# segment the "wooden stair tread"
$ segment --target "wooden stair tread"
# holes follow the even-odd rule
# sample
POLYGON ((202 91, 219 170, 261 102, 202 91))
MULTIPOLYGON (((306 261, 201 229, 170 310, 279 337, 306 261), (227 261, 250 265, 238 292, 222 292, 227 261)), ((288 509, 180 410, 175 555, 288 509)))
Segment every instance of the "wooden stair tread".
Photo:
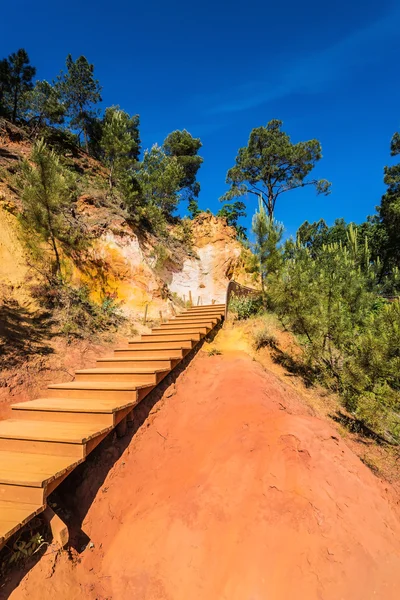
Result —
POLYGON ((45 484, 62 475, 67 471, 78 465, 84 459, 75 459, 70 457, 16 452, 0 451, 0 482, 8 484, 29 486, 34 487, 43 487, 45 484))
POLYGON ((43 411, 68 412, 111 413, 136 405, 136 402, 123 402, 111 399, 100 399, 95 401, 86 399, 65 398, 40 398, 35 400, 14 404, 10 407, 14 410, 36 410, 43 411))
POLYGON ((134 374, 150 374, 159 373, 163 372, 170 371, 170 369, 161 367, 134 367, 130 368, 96 368, 80 370, 76 371, 77 374, 134 374))
MULTIPOLYGON (((153 350, 162 349, 162 350, 171 351, 171 353, 175 352, 178 350, 186 350, 186 348, 182 346, 176 345, 178 346, 169 346, 167 342, 152 342, 156 344, 160 344, 164 347, 160 348, 155 347, 153 350)), ((124 351, 128 350, 132 350, 131 344, 135 344, 141 347, 143 343, 149 343, 147 342, 142 342, 139 340, 135 340, 131 341, 127 341, 129 345, 119 347, 115 349, 114 348, 114 352, 124 351)), ((148 353, 152 349, 147 349, 148 353)), ((140 348, 136 351, 140 352, 140 348)), ((144 350, 143 346, 141 350, 144 350)), ((176 342, 173 343, 176 344, 176 342)))
MULTIPOLYGON (((115 357, 115 355, 111 355, 113 356, 100 358, 95 362, 104 362, 113 361, 117 362, 124 361, 131 361, 144 362, 149 362, 155 360, 163 360, 167 361, 172 360, 177 360, 179 356, 175 355, 177 358, 165 358, 146 356, 122 357, 115 357)), ((122 350, 129 350, 130 348, 128 347, 122 350)))
POLYGON ((2 541, 11 535, 27 522, 45 509, 45 504, 28 504, 16 502, 11 502, 0 501, 0 541, 2 541))
POLYGON ((152 330, 152 335, 182 335, 194 333, 201 333, 199 330, 209 329, 210 328, 204 325, 193 326, 183 326, 185 327, 163 325, 162 327, 154 328, 152 330))
POLYGON ((112 429, 112 426, 102 426, 97 424, 83 423, 36 421, 17 419, 8 419, 10 420, 0 421, 0 438, 39 441, 64 442, 62 443, 82 444, 112 429))
POLYGON ((94 382, 84 381, 74 381, 66 383, 51 384, 47 387, 50 389, 68 389, 97 390, 120 391, 134 391, 139 388, 146 387, 146 384, 137 383, 133 384, 129 382, 100 382, 92 381, 94 382))

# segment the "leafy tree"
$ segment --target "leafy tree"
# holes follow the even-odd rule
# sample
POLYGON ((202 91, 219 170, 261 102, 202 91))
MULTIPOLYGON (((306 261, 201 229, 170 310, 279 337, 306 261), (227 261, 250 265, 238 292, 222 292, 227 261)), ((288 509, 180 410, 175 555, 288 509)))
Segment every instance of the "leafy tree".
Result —
POLYGON ((100 145, 102 152, 102 157, 109 170, 109 185, 111 190, 118 183, 126 186, 128 183, 127 179, 132 177, 132 168, 138 160, 140 149, 139 128, 138 130, 139 119, 138 115, 131 117, 117 106, 113 106, 106 109, 103 121, 100 145))
POLYGON ((157 220, 161 228, 163 219, 170 219, 177 207, 179 202, 179 191, 184 174, 182 166, 178 162, 176 157, 167 156, 161 147, 154 145, 150 150, 146 150, 144 154, 143 160, 138 167, 135 177, 138 190, 131 199, 131 211, 139 210, 137 211, 144 216, 151 226, 152 219, 157 220))
MULTIPOLYGON (((400 267, 400 163, 390 166, 386 166, 384 170, 384 183, 388 186, 386 192, 383 196, 378 211, 381 223, 385 233, 385 243, 384 270, 386 271, 388 267, 395 265, 400 267)), ((400 133, 395 133, 391 141, 391 156, 397 156, 400 154, 400 133)))
POLYGON ((246 238, 246 228, 238 224, 238 219, 246 216, 246 207, 244 203, 240 201, 237 201, 230 204, 224 204, 220 210, 218 211, 217 216, 226 218, 228 225, 234 227, 236 230, 239 238, 244 239, 246 238))
POLYGON ((239 149, 235 166, 228 171, 226 181, 231 187, 221 200, 230 200, 250 193, 261 197, 270 218, 273 218, 277 198, 282 194, 290 190, 311 185, 315 187, 318 193, 329 194, 330 184, 327 180, 306 179, 322 156, 320 143, 316 139, 293 144, 287 134, 281 130, 282 121, 272 120, 264 127, 259 127, 252 130, 247 146, 239 149))
POLYGON ((33 78, 36 72, 36 68, 30 65, 29 57, 25 49, 21 48, 16 53, 12 53, 7 59, 3 59, 0 64, 0 106, 4 114, 10 117, 14 124, 18 118, 23 117, 25 96, 33 87, 33 78))
POLYGON ((44 125, 62 124, 64 120, 65 108, 60 99, 59 90, 45 80, 41 81, 37 81, 33 89, 29 94, 28 99, 28 108, 27 115, 30 120, 36 122, 36 128, 39 129, 44 125))
POLYGON ((195 138, 185 129, 181 131, 177 130, 169 134, 164 141, 163 148, 167 156, 175 157, 183 170, 183 175, 180 184, 180 189, 186 199, 190 202, 198 197, 200 190, 200 185, 196 179, 199 168, 203 162, 203 158, 198 156, 198 152, 202 146, 202 144, 199 138, 195 138))
POLYGON ((89 63, 85 56, 80 56, 74 62, 70 53, 66 60, 67 72, 59 74, 57 86, 59 90, 69 118, 71 127, 82 131, 84 136, 85 150, 89 151, 88 129, 90 121, 95 114, 93 106, 101 101, 101 87, 98 81, 94 77, 94 65, 89 63))
POLYGON ((71 172, 62 166, 56 153, 48 148, 44 141, 40 140, 35 144, 29 161, 24 161, 18 179, 23 207, 21 222, 28 236, 30 246, 38 255, 43 245, 52 255, 52 276, 62 281, 62 257, 61 250, 68 252, 78 248, 82 242, 82 233, 73 211, 73 203, 76 193, 75 180, 71 172))
POLYGON ((259 209, 255 213, 252 220, 252 229, 256 239, 254 246, 255 253, 258 259, 262 291, 265 292, 265 283, 268 275, 278 272, 280 270, 282 259, 282 252, 278 245, 281 240, 283 233, 283 226, 268 215, 266 211, 262 198, 260 196, 259 201, 259 209))

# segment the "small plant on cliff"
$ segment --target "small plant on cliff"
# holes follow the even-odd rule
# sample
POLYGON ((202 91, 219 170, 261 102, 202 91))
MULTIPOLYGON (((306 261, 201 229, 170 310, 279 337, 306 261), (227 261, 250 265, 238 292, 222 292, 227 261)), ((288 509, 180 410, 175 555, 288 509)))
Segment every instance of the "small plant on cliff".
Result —
POLYGON ((30 162, 24 161, 17 177, 17 184, 21 191, 21 197, 23 209, 20 219, 21 224, 25 233, 25 241, 35 258, 51 263, 51 279, 62 281, 63 277, 62 260, 62 253, 67 254, 84 246, 83 230, 82 225, 75 215, 73 202, 76 192, 76 186, 75 179, 71 172, 62 166, 56 153, 48 148, 44 141, 40 140, 33 147, 30 162))
POLYGON ((264 347, 277 348, 277 340, 275 336, 270 331, 269 327, 266 326, 262 329, 257 329, 253 334, 253 345, 255 350, 259 350, 264 347))

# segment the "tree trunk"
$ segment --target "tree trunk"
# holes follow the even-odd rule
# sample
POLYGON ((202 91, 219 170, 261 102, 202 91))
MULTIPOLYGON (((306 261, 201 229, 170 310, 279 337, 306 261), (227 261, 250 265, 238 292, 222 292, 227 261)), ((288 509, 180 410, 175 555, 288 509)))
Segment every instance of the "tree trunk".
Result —
POLYGON ((57 246, 56 241, 53 235, 52 234, 51 238, 54 251, 56 260, 56 266, 57 272, 60 278, 60 280, 62 280, 61 267, 61 262, 57 246))
POLYGON ((15 125, 17 112, 18 96, 18 89, 16 85, 14 92, 14 101, 13 106, 12 121, 15 125))
POLYGON ((85 148, 86 152, 89 154, 88 138, 86 128, 86 127, 84 124, 83 129, 84 138, 85 148))

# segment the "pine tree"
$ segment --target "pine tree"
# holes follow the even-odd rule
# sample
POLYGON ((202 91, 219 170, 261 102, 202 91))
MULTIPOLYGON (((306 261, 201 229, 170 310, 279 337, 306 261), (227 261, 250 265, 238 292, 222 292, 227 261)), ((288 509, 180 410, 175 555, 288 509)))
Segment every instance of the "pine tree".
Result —
POLYGON ((236 159, 236 164, 228 171, 226 181, 230 185, 230 189, 220 200, 224 201, 251 194, 261 197, 270 218, 273 217, 277 199, 283 193, 298 188, 313 185, 318 193, 329 194, 330 184, 327 180, 308 179, 308 176, 322 156, 321 145, 316 139, 293 144, 289 136, 281 130, 282 120, 271 120, 266 126, 253 129, 250 134, 248 145, 239 149, 236 159))
POLYGON ((203 162, 203 158, 198 155, 198 152, 202 146, 200 138, 195 138, 185 129, 181 130, 177 130, 169 134, 164 141, 163 145, 163 149, 166 155, 170 157, 176 157, 178 163, 182 168, 182 178, 180 182, 180 190, 182 199, 192 202, 191 207, 195 206, 192 201, 194 201, 198 198, 200 191, 200 185, 197 179, 197 174, 203 162))
POLYGON ((145 208, 147 215, 151 215, 151 210, 153 210, 153 216, 158 219, 160 216, 167 220, 171 218, 179 203, 179 195, 180 185, 184 174, 183 169, 175 157, 167 156, 161 147, 155 145, 149 150, 145 151, 143 159, 138 168, 135 177, 138 188, 137 196, 133 198, 131 209, 134 212, 137 205, 145 208))
POLYGON ((218 211, 217 216, 226 218, 228 225, 235 228, 239 239, 246 239, 246 228, 238 224, 238 219, 246 216, 246 207, 244 203, 240 201, 237 201, 230 204, 226 204, 218 211))
MULTIPOLYGON (((378 210, 380 219, 385 235, 383 251, 384 269, 385 272, 392 266, 400 267, 400 163, 390 166, 386 166, 384 170, 384 182, 387 186, 387 191, 383 196, 378 210)), ((400 156, 400 133, 395 133, 392 138, 391 143, 391 156, 400 156)))
POLYGON ((0 61, 0 115, 7 116, 6 95, 10 85, 10 68, 8 60, 5 58, 0 61))
POLYGON ((71 55, 68 55, 66 61, 67 72, 59 74, 57 86, 60 91, 62 100, 65 105, 67 113, 70 119, 70 126, 83 132, 86 152, 90 151, 89 150, 88 129, 90 120, 95 115, 94 105, 101 101, 101 87, 98 81, 94 77, 94 65, 90 64, 84 56, 80 56, 74 62, 71 55))
POLYGON ((198 200, 194 197, 189 200, 188 205, 188 209, 189 215, 192 220, 194 219, 202 212, 199 207, 198 200))
POLYGON ((67 252, 78 247, 81 241, 80 236, 81 232, 73 215, 73 202, 75 191, 75 180, 72 174, 60 164, 59 159, 55 152, 47 147, 42 139, 34 145, 30 159, 23 162, 18 182, 21 192, 21 197, 23 208, 21 219, 22 226, 28 233, 30 246, 38 252, 43 245, 49 250, 52 256, 52 276, 62 281, 62 261, 60 247, 67 252))
POLYGON ((64 119, 65 111, 65 106, 61 103, 60 98, 59 90, 45 80, 41 81, 37 81, 33 89, 28 96, 28 106, 27 115, 31 122, 35 122, 38 130, 44 125, 62 124, 64 119))
POLYGON ((3 59, 0 63, 0 111, 11 119, 14 124, 18 118, 22 118, 24 113, 26 94, 33 88, 33 78, 36 72, 36 68, 30 65, 29 57, 25 49, 21 48, 16 53, 12 53, 7 59, 3 59))
POLYGON ((283 225, 279 223, 269 216, 267 214, 262 197, 259 197, 259 209, 255 213, 252 220, 252 229, 256 239, 256 243, 254 244, 255 252, 258 258, 260 273, 261 284, 263 292, 265 291, 265 283, 267 276, 278 272, 282 263, 282 251, 278 246, 283 234, 283 225))
POLYGON ((102 157, 109 170, 109 181, 110 191, 117 184, 127 185, 127 179, 132 178, 132 170, 138 160, 140 149, 139 128, 139 116, 130 117, 127 113, 115 106, 106 109, 102 126, 102 133, 100 141, 100 146, 102 153, 102 157))

